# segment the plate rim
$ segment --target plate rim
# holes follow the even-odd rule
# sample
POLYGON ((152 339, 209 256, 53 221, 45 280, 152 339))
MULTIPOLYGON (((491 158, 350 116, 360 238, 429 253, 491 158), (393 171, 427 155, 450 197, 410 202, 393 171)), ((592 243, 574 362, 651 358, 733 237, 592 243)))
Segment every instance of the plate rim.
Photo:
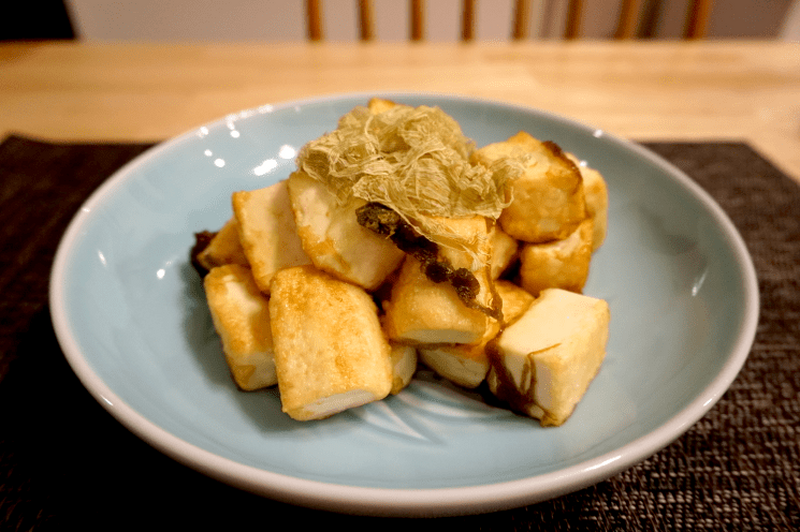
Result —
POLYGON ((398 516, 453 516, 496 511, 547 500, 600 482, 650 457, 677 439, 709 411, 728 389, 743 367, 753 343, 759 318, 760 298, 755 267, 743 238, 721 206, 698 184, 674 165, 642 145, 554 113, 525 105, 478 97, 436 92, 380 92, 336 93, 274 103, 241 110, 189 129, 181 134, 156 144, 121 167, 92 192, 72 218, 58 245, 52 267, 49 284, 50 315, 58 341, 70 366, 85 388, 115 419, 141 439, 178 462, 226 484, 280 501, 324 510, 365 515, 398 516), (735 340, 724 366, 699 395, 656 429, 608 453, 556 471, 516 480, 461 487, 406 489, 351 486, 300 478, 245 465, 203 449, 176 436, 152 422, 121 399, 89 365, 70 327, 67 315, 64 280, 77 242, 96 205, 124 183, 136 168, 196 136, 198 129, 219 127, 232 117, 244 117, 265 108, 275 111, 311 105, 369 98, 376 96, 391 99, 416 98, 492 106, 534 115, 589 133, 596 132, 647 160, 679 183, 701 202, 725 235, 727 244, 736 257, 745 306, 735 340))

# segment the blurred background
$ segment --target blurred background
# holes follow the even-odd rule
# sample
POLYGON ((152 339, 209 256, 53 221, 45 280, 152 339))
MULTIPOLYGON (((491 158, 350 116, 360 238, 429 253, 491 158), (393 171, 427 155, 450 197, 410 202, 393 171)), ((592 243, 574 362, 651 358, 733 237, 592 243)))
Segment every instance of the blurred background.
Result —
MULTIPOLYGON (((16 5, 16 13, 7 10, 0 22, 0 40, 43 39, 79 39, 89 41, 155 41, 159 42, 204 41, 281 41, 304 40, 307 34, 305 20, 306 0, 27 0, 16 5)), ((718 39, 743 38, 800 41, 800 0, 715 0, 708 24, 708 38, 718 39)), ((646 38, 679 38, 683 27, 687 0, 641 0, 639 36, 646 38)), ((455 41, 460 37, 459 18, 462 0, 425 0, 426 41, 455 41)), ((324 36, 328 41, 353 41, 358 39, 357 0, 323 0, 321 4, 324 17, 324 36)), ((508 40, 513 0, 484 0, 477 2, 476 40, 508 40)), ((388 41, 408 39, 408 2, 397 0, 374 0, 375 39, 388 41)), ((546 39, 559 38, 563 33, 563 16, 568 0, 532 0, 529 34, 532 38, 546 39)), ((620 0, 584 0, 582 38, 611 38, 616 24, 620 0)))

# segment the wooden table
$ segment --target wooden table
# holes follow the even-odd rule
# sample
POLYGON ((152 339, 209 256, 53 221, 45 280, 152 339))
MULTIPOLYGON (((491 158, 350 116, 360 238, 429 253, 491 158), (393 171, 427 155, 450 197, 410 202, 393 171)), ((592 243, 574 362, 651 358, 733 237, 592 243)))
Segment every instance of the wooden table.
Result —
POLYGON ((390 90, 443 92, 507 101, 555 112, 624 137, 640 140, 734 140, 747 142, 800 182, 800 47, 796 44, 772 42, 575 42, 440 44, 227 44, 169 45, 141 44, 12 43, 0 45, 0 138, 12 132, 52 140, 159 141, 235 111, 264 104, 334 93, 390 90))

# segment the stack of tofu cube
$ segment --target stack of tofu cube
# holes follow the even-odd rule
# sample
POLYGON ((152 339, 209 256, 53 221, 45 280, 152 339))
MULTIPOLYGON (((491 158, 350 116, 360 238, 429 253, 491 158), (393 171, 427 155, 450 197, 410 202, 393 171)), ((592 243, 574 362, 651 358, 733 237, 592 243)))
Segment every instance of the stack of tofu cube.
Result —
MULTIPOLYGON (((283 181, 261 189, 232 194, 232 216, 195 258, 206 271, 204 285, 210 312, 235 384, 247 391, 278 385, 283 411, 296 420, 320 419, 399 393, 411 382, 419 362, 461 387, 473 389, 483 386, 517 412, 540 420, 542 425, 559 425, 566 421, 602 365, 608 336, 609 314, 607 302, 581 294, 593 254, 604 241, 607 224, 607 190, 602 176, 556 146, 521 132, 511 138, 473 151, 471 163, 489 166, 505 157, 525 155, 525 172, 510 183, 513 200, 496 221, 480 216, 444 220, 451 230, 477 243, 477 256, 488 258, 476 267, 475 254, 440 245, 438 254, 456 268, 469 268, 480 286, 477 298, 486 307, 502 305, 502 319, 466 305, 449 283, 430 280, 416 258, 399 250, 390 239, 359 225, 355 212, 367 202, 354 197, 342 204, 324 185, 298 169, 283 181)), ((370 100, 369 109, 376 114, 394 103, 370 100)))

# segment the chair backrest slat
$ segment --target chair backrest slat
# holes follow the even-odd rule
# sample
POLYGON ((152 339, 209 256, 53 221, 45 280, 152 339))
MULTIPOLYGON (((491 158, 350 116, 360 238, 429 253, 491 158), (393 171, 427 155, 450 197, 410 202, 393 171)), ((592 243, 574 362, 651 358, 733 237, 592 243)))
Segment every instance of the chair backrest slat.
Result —
POLYGON ((374 39, 374 14, 371 0, 359 0, 358 4, 359 10, 359 36, 362 41, 369 41, 374 39))
MULTIPOLYGON (((689 5, 683 35, 684 39, 701 39, 706 35, 714 0, 688 0, 689 5)), ((642 4, 641 0, 620 0, 619 14, 614 39, 629 39, 637 37, 640 14, 642 4)), ((524 40, 529 38, 529 20, 531 16, 532 4, 531 0, 515 0, 510 35, 511 40, 524 40)), ((578 39, 581 35, 585 0, 567 0, 567 7, 563 39, 578 39)), ((315 41, 324 40, 324 18, 322 0, 306 0, 307 27, 309 40, 315 41)), ((409 0, 409 40, 420 41, 425 39, 425 0, 409 0)), ((359 28, 359 37, 363 42, 375 39, 374 26, 374 12, 372 0, 358 0, 359 28)), ((475 30, 477 14, 477 0, 462 0, 461 41, 471 41, 475 39, 475 30)), ((656 0, 656 4, 648 4, 649 8, 659 10, 663 5, 663 0, 656 0)))
POLYGON ((684 36, 685 39, 696 39, 705 38, 712 9, 713 0, 692 0, 690 6, 684 36))
POLYGON ((474 39, 475 35, 476 0, 464 0, 462 10, 461 39, 466 42, 474 39))
POLYGON ((564 33, 564 39, 575 39, 580 37, 583 10, 584 4, 583 0, 569 0, 568 5, 566 23, 564 33))
POLYGON ((512 40, 523 40, 527 39, 529 35, 528 26, 528 22, 530 18, 531 10, 530 0, 516 0, 513 17, 513 21, 512 40))
POLYGON ((640 0, 622 0, 620 7, 619 17, 614 37, 617 39, 629 39, 636 36, 638 17, 639 19, 640 0))
POLYGON ((306 3, 307 25, 307 31, 309 40, 314 41, 322 40, 324 37, 322 26, 323 15, 321 11, 322 7, 319 0, 307 0, 306 3))
POLYGON ((413 41, 420 41, 424 39, 424 29, 425 25, 424 8, 424 0, 410 0, 411 5, 410 22, 410 39, 413 41))

